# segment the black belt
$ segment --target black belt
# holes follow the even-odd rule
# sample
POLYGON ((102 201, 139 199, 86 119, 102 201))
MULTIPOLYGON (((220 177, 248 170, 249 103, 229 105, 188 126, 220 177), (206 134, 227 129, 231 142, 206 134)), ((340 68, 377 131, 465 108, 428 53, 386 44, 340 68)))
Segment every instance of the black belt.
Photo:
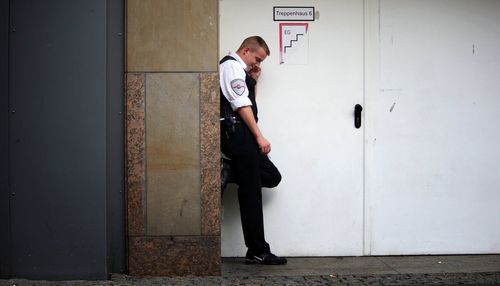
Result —
POLYGON ((234 117, 220 118, 221 124, 224 121, 228 120, 232 122, 230 123, 241 123, 241 122, 238 118, 233 116, 234 117))

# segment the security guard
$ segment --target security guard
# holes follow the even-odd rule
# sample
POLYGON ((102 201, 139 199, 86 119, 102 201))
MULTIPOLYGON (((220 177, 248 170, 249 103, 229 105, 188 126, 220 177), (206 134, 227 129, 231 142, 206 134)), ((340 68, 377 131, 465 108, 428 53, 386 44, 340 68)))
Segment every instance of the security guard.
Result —
POLYGON ((281 175, 267 155, 271 150, 271 144, 262 134, 257 124, 258 120, 257 114, 258 110, 255 98, 255 91, 256 79, 252 78, 249 73, 253 72, 260 73, 260 64, 270 53, 268 46, 261 37, 254 36, 245 39, 236 53, 231 53, 220 61, 221 111, 221 146, 223 154, 231 159, 231 166, 234 180, 239 186, 238 195, 243 232, 246 245, 248 249, 246 256, 246 264, 254 263, 274 265, 287 264, 286 258, 279 257, 271 253, 269 245, 266 241, 264 235, 263 213, 262 208, 262 187, 275 187, 281 180, 281 175))

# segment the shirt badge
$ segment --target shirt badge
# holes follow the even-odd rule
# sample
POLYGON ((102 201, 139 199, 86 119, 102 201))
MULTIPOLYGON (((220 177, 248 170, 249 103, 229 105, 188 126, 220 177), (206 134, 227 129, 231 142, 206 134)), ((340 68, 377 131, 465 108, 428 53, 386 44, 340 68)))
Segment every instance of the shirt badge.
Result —
POLYGON ((235 79, 231 81, 231 87, 232 89, 236 94, 241 96, 244 92, 246 88, 246 86, 245 81, 244 81, 241 79, 235 79))

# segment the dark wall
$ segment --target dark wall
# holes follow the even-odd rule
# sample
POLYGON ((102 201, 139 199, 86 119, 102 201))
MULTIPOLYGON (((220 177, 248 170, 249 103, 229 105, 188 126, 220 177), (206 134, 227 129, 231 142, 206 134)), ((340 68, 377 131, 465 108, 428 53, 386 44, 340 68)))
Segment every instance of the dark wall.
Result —
POLYGON ((108 242, 109 270, 115 273, 124 273, 126 269, 125 219, 125 215, 124 156, 125 152, 124 117, 125 95, 124 84, 124 21, 125 13, 124 0, 108 0, 107 9, 107 33, 107 63, 108 125, 107 135, 108 141, 107 149, 108 171, 108 242))
POLYGON ((10 268, 10 216, 8 178, 8 120, 9 116, 8 109, 8 41, 9 31, 8 27, 9 19, 9 0, 0 0, 0 278, 7 277, 11 271, 10 268))
POLYGON ((10 261, 11 276, 38 279, 104 279, 110 271, 124 271, 123 132, 123 1, 81 0, 10 0, 11 28, 9 42, 9 130, 8 149, 9 157, 10 227, 12 255, 10 261))

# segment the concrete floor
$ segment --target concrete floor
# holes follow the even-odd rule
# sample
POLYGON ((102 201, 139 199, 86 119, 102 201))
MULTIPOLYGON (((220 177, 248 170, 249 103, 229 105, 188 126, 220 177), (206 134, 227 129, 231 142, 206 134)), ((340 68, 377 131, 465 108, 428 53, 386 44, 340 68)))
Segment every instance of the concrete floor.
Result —
POLYGON ((393 274, 412 274, 425 273, 429 274, 442 273, 464 273, 487 272, 500 272, 500 255, 450 255, 446 256, 393 256, 371 257, 349 257, 337 258, 333 257, 317 258, 289 258, 287 265, 279 266, 245 265, 243 258, 223 258, 223 277, 251 276, 299 276, 322 275, 370 275, 393 274))
POLYGON ((120 286, 139 285, 179 285, 183 286, 194 285, 336 285, 500 285, 500 254, 493 255, 458 255, 436 256, 403 256, 381 257, 359 257, 289 258, 289 264, 282 266, 246 265, 243 258, 223 258, 222 277, 134 277, 121 274, 113 274, 110 280, 102 281, 34 281, 20 279, 0 280, 0 286, 53 285, 95 286, 100 285, 120 286))

